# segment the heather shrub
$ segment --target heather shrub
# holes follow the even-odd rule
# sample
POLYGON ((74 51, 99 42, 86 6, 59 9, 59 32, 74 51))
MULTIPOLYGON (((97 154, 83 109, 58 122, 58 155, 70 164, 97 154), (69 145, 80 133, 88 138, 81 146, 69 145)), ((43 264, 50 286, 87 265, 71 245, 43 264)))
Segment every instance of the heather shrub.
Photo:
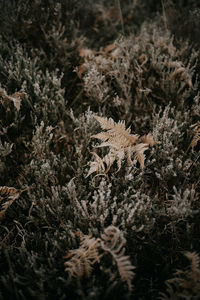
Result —
POLYGON ((0 228, 0 299, 184 299, 197 299, 199 291, 199 265, 200 169, 199 153, 200 145, 199 46, 198 35, 198 4, 194 1, 128 1, 70 1, 13 1, 0 2, 0 228), (189 268, 183 252, 192 263, 189 268))
POLYGON ((106 109, 112 113, 115 108, 121 118, 126 117, 138 116, 142 110, 142 119, 146 111, 155 111, 155 105, 160 106, 166 105, 170 102, 180 108, 184 105, 188 98, 193 97, 197 88, 196 76, 194 74, 195 63, 197 56, 197 52, 188 49, 187 44, 175 45, 172 36, 166 30, 159 28, 154 24, 144 24, 141 29, 140 33, 136 36, 132 35, 126 38, 121 38, 112 45, 108 46, 102 53, 91 53, 89 57, 86 56, 83 66, 85 73, 83 77, 85 91, 90 100, 91 108, 94 103, 94 98, 98 104, 98 108, 106 107, 106 109))

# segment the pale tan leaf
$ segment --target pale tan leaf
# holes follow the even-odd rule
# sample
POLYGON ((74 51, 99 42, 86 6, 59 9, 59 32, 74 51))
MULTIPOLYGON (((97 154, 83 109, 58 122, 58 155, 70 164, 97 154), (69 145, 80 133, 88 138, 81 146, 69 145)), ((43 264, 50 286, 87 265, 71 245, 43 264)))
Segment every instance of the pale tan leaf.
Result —
POLYGON ((200 271, 199 267, 200 263, 200 259, 199 255, 195 252, 186 252, 185 255, 191 262, 191 267, 192 271, 198 273, 199 275, 199 280, 200 278, 200 271))
POLYGON ((125 151, 126 151, 126 155, 127 161, 129 166, 131 166, 133 162, 132 161, 131 157, 132 153, 132 149, 131 148, 133 147, 130 146, 126 148, 125 151))
POLYGON ((18 112, 20 110, 21 104, 21 99, 24 98, 25 94, 24 92, 15 92, 15 93, 10 96, 9 96, 14 105, 18 112))
POLYGON ((93 50, 92 50, 88 48, 81 48, 79 51, 79 53, 80 57, 87 58, 92 58, 90 57, 94 56, 94 54, 93 50))
POLYGON ((69 257, 71 259, 64 263, 66 273, 67 272, 68 272, 69 278, 72 279, 73 277, 78 278, 80 278, 84 276, 88 278, 89 276, 90 278, 93 269, 93 265, 100 260, 101 256, 98 251, 98 249, 100 245, 100 239, 92 238, 93 237, 87 235, 83 235, 81 244, 79 248, 74 250, 69 251, 71 252, 71 253, 69 257))
POLYGON ((110 56, 113 60, 114 59, 118 57, 120 57, 121 52, 119 48, 114 49, 110 54, 110 56))
POLYGON ((95 116, 95 118, 100 124, 102 129, 107 130, 106 132, 101 132, 95 135, 93 135, 90 137, 98 139, 102 141, 96 148, 109 147, 110 151, 102 160, 97 154, 93 154, 96 156, 96 161, 90 163, 90 169, 87 177, 94 172, 103 172, 107 173, 110 169, 111 166, 116 160, 118 168, 118 172, 121 168, 122 162, 125 157, 127 159, 128 165, 132 165, 132 161, 131 157, 134 153, 134 159, 140 163, 140 167, 144 169, 144 162, 145 158, 144 151, 147 150, 149 145, 152 146, 156 143, 151 135, 149 134, 140 138, 138 134, 131 134, 131 129, 129 128, 126 129, 125 122, 120 120, 117 124, 112 118, 106 118, 95 116), (103 164, 103 162, 106 166, 106 170, 103 164))
POLYGON ((135 153, 134 155, 134 159, 139 162, 141 169, 145 168, 144 167, 144 163, 146 155, 145 157, 144 152, 145 151, 148 149, 148 145, 146 144, 140 143, 142 144, 139 144, 135 146, 134 145, 134 149, 133 147, 135 153))
POLYGON ((133 145, 138 141, 139 135, 135 134, 129 134, 124 136, 126 140, 126 147, 129 146, 133 145))
POLYGON ((94 116, 94 117, 100 124, 102 129, 107 129, 105 130, 111 129, 115 127, 115 123, 113 119, 111 117, 110 119, 97 116, 94 116))
POLYGON ((7 210, 15 200, 19 198, 20 194, 25 190, 19 190, 12 187, 2 186, 0 188, 0 201, 1 205, 0 216, 0 221, 4 220, 5 214, 7 210))
POLYGON ((86 177, 86 178, 91 175, 91 174, 95 172, 98 173, 104 173, 105 169, 105 167, 103 161, 95 152, 92 152, 90 153, 94 155, 96 160, 92 162, 90 162, 90 168, 86 177))
POLYGON ((14 195, 19 192, 19 190, 14 188, 15 187, 0 186, 0 196, 5 196, 9 197, 14 195))
POLYGON ((103 158, 103 162, 107 165, 106 166, 105 174, 107 174, 110 169, 110 168, 114 162, 116 158, 116 157, 115 153, 111 152, 110 152, 103 158))
POLYGON ((125 156, 125 152, 124 149, 120 149, 122 150, 118 151, 116 157, 117 155, 117 161, 118 169, 117 171, 118 173, 121 168, 121 166, 122 160, 123 160, 125 156))
POLYGON ((82 65, 78 66, 78 70, 77 74, 80 79, 82 78, 82 74, 84 73, 85 69, 85 65, 84 64, 80 64, 82 65))
POLYGON ((138 57, 140 58, 138 58, 141 64, 141 66, 145 65, 148 61, 148 58, 146 54, 144 53, 143 53, 138 57))
POLYGON ((185 68, 184 67, 180 67, 176 69, 175 70, 172 75, 172 78, 175 78, 179 75, 184 73, 185 72, 185 68))
POLYGON ((127 282, 128 288, 130 292, 133 288, 132 281, 135 275, 133 271, 135 268, 131 263, 129 256, 122 256, 117 259, 117 265, 119 272, 120 276, 122 280, 123 281, 127 282))
POLYGON ((141 169, 145 169, 144 168, 145 155, 143 153, 137 152, 134 154, 134 159, 139 162, 141 169))
POLYGON ((16 99, 16 98, 20 99, 24 98, 26 94, 23 92, 16 92, 10 96, 14 98, 16 99))
POLYGON ((156 144, 157 143, 154 139, 154 137, 150 134, 146 135, 145 135, 140 138, 140 141, 145 144, 149 144, 147 145, 152 146, 156 144))
POLYGON ((13 103, 18 112, 20 110, 21 104, 21 100, 25 95, 25 93, 23 92, 16 92, 10 96, 7 94, 5 90, 1 89, 0 90, 0 95, 5 99, 10 102, 14 102, 13 103))
POLYGON ((102 249, 105 251, 110 253, 116 263, 119 273, 121 280, 127 283, 128 287, 131 292, 132 289, 132 281, 134 276, 134 272, 133 271, 135 268, 131 263, 129 256, 124 256, 125 250, 124 246, 126 242, 122 232, 116 227, 111 225, 104 230, 104 234, 101 235, 102 240, 101 245, 102 249))
POLYGON ((200 121, 198 122, 194 125, 191 127, 194 127, 193 132, 193 138, 190 144, 190 147, 194 148, 200 140, 200 121))
POLYGON ((20 110, 21 104, 21 99, 19 98, 10 97, 10 98, 12 101, 14 105, 18 112, 20 110))
POLYGON ((116 136, 120 134, 123 135, 129 135, 131 130, 129 129, 131 128, 126 129, 124 121, 120 121, 117 123, 111 118, 105 118, 97 116, 94 116, 96 120, 100 123, 102 129, 108 130, 109 134, 113 136, 116 136))
POLYGON ((107 132, 102 132, 95 135, 92 135, 91 138, 94 138, 99 139, 103 141, 107 141, 110 137, 110 134, 107 132))
POLYGON ((112 51, 116 48, 116 45, 115 44, 111 44, 107 46, 104 51, 105 53, 106 54, 112 51))
POLYGON ((109 131, 112 135, 116 136, 120 134, 124 135, 128 135, 130 132, 130 128, 126 129, 125 124, 125 122, 124 121, 120 121, 117 123, 115 123, 115 126, 113 128, 109 129, 109 131))

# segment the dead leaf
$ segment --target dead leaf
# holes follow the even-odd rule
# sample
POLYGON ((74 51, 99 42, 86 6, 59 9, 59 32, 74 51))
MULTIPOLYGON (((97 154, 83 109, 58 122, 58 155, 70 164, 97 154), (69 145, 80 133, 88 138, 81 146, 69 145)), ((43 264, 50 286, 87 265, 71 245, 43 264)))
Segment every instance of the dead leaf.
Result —
POLYGON ((7 94, 5 90, 1 89, 0 90, 0 95, 6 100, 10 102, 13 102, 14 106, 17 110, 18 111, 20 110, 21 104, 21 100, 25 95, 25 93, 23 92, 16 92, 10 96, 10 95, 7 94))
POLYGON ((106 54, 112 51, 116 48, 116 45, 115 44, 112 44, 108 45, 105 49, 105 54, 106 54))
POLYGON ((14 105, 18 112, 20 110, 21 104, 21 99, 12 97, 9 98, 13 101, 13 103, 14 105))
POLYGON ((21 100, 25 95, 25 93, 21 92, 16 92, 10 96, 10 98, 13 102, 14 105, 18 112, 20 110, 21 104, 21 100))
POLYGON ((0 202, 1 206, 0 215, 0 223, 5 217, 5 215, 7 210, 15 200, 19 198, 20 195, 24 190, 15 189, 14 187, 1 186, 0 189, 0 202))
POLYGON ((171 76, 173 78, 175 78, 179 75, 183 75, 185 72, 185 68, 183 67, 182 67, 175 69, 175 70, 171 76))
POLYGON ((141 64, 141 66, 142 66, 147 63, 148 59, 147 55, 143 53, 139 56, 139 60, 141 64))
POLYGON ((195 147, 200 140, 200 122, 198 122, 191 127, 195 128, 193 130, 193 138, 190 144, 190 147, 193 148, 195 147))
POLYGON ((81 48, 79 51, 79 53, 80 57, 85 58, 89 58, 95 55, 94 54, 94 53, 91 49, 87 48, 81 48))
POLYGON ((81 79, 82 75, 85 70, 84 64, 82 64, 78 67, 78 71, 77 74, 80 79, 81 79))

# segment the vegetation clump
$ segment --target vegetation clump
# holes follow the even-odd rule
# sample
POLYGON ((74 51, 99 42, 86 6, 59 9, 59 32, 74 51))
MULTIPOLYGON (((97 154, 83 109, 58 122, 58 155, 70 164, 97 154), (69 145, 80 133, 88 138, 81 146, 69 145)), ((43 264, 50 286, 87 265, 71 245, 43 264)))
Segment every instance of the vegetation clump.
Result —
POLYGON ((1 0, 0 5, 0 287, 0 299, 121 299, 198 299, 200 291, 199 259, 200 251, 200 154, 200 87, 199 22, 200 8, 197 1, 156 1, 84 0, 11 1, 1 0), (191 262, 189 268, 187 259, 191 262))

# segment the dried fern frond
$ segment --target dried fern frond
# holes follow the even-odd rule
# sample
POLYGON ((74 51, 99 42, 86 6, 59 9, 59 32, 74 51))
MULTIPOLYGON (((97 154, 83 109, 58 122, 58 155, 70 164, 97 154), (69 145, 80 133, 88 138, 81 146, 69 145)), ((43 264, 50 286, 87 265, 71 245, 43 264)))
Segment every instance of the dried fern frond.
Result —
POLYGON ((133 289, 132 282, 134 276, 134 272, 133 271, 135 268, 131 263, 129 256, 124 256, 125 249, 124 246, 126 242, 126 241, 119 229, 114 226, 109 226, 109 227, 105 229, 105 233, 101 235, 102 240, 101 245, 102 249, 105 251, 110 253, 114 259, 115 263, 116 262, 121 279, 127 283, 129 290, 130 291, 133 289))
POLYGON ((13 187, 2 186, 1 188, 0 186, 0 202, 1 206, 0 215, 0 220, 1 222, 4 218, 7 210, 15 200, 19 198, 20 194, 25 190, 20 190, 16 189, 13 187))
POLYGON ((120 248, 121 248, 125 245, 126 241, 123 235, 117 227, 111 225, 105 229, 105 233, 101 235, 101 237, 103 241, 104 248, 112 249, 115 248, 116 244, 118 244, 120 239, 120 248))
POLYGON ((140 142, 145 143, 143 144, 148 144, 149 146, 153 146, 158 142, 156 142, 151 134, 146 134, 148 135, 145 135, 140 138, 140 142))
POLYGON ((200 263, 200 259, 199 255, 195 252, 186 252, 185 255, 191 262, 191 268, 192 272, 194 272, 198 274, 199 274, 199 281, 200 279, 200 267, 199 269, 200 263))
POLYGON ((199 299, 200 291, 200 269, 199 267, 200 259, 198 254, 194 252, 186 252, 185 255, 191 262, 191 263, 190 267, 185 270, 177 270, 174 275, 175 275, 174 278, 170 279, 166 281, 167 289, 166 294, 162 293, 160 293, 160 299, 166 300, 167 299, 199 299))
POLYGON ((129 257, 124 255, 125 250, 124 246, 126 241, 122 233, 119 229, 114 226, 108 226, 104 231, 100 238, 94 238, 90 236, 86 235, 81 235, 81 243, 79 249, 71 250, 64 258, 68 259, 64 264, 66 273, 67 271, 70 279, 75 278, 90 277, 93 269, 93 266, 96 262, 101 263, 101 259, 105 253, 109 253, 112 255, 114 263, 117 265, 118 270, 121 280, 127 283, 130 292, 132 289, 132 280, 134 276, 134 272, 132 271, 136 268, 131 264, 129 257))
POLYGON ((90 175, 95 172, 99 174, 102 173, 104 173, 105 169, 104 162, 95 152, 91 152, 91 154, 93 154, 95 156, 96 160, 92 162, 90 162, 90 169, 86 177, 86 178, 90 175))
POLYGON ((103 158, 103 162, 104 162, 106 166, 105 173, 106 175, 110 169, 110 168, 114 162, 116 158, 116 156, 115 152, 111 151, 103 158))
POLYGON ((190 147, 194 148, 200 140, 200 121, 198 122, 194 125, 191 127, 194 127, 193 132, 193 138, 190 144, 190 147))
POLYGON ((94 117, 99 123, 102 129, 107 130, 109 130, 109 134, 110 133, 114 135, 119 134, 128 134, 130 133, 130 129, 126 129, 124 121, 120 121, 117 123, 116 124, 112 118, 105 118, 97 116, 94 116, 94 117))
POLYGON ((91 138, 94 138, 99 139, 103 141, 107 141, 110 137, 110 134, 107 132, 102 132, 95 135, 92 135, 91 138))
POLYGON ((18 193, 19 193, 19 190, 14 188, 14 187, 1 186, 0 189, 0 201, 2 197, 12 197, 18 193))
POLYGON ((76 278, 80 278, 84 276, 89 277, 90 277, 93 267, 92 267, 95 262, 99 261, 100 257, 98 250, 98 248, 100 244, 100 239, 96 239, 91 237, 92 236, 84 235, 81 238, 81 244, 79 248, 74 250, 70 250, 70 255, 68 255, 68 257, 72 257, 70 260, 64 263, 65 269, 68 273, 70 280, 74 277, 76 278))
POLYGON ((96 162, 90 162, 90 169, 86 177, 95 172, 100 173, 104 172, 107 173, 110 169, 115 160, 118 167, 117 173, 121 168, 123 159, 127 160, 128 165, 134 164, 131 158, 134 153, 134 160, 139 162, 141 168, 143 169, 144 167, 145 156, 144 153, 148 148, 149 146, 153 146, 156 142, 154 141, 153 136, 149 134, 140 138, 138 134, 131 134, 131 128, 126 129, 125 123, 124 121, 120 121, 116 124, 112 118, 106 118, 95 116, 95 118, 100 124, 101 128, 107 131, 96 134, 90 137, 98 139, 103 142, 96 147, 109 147, 110 151, 105 157, 101 159, 97 154, 94 154, 97 160, 96 162), (107 167, 104 169, 104 165, 107 167))
POLYGON ((134 146, 134 150, 135 154, 134 155, 134 159, 139 162, 141 169, 145 168, 144 167, 145 156, 144 151, 146 151, 148 149, 148 145, 147 144, 139 143, 141 144, 136 144, 138 145, 134 146))

